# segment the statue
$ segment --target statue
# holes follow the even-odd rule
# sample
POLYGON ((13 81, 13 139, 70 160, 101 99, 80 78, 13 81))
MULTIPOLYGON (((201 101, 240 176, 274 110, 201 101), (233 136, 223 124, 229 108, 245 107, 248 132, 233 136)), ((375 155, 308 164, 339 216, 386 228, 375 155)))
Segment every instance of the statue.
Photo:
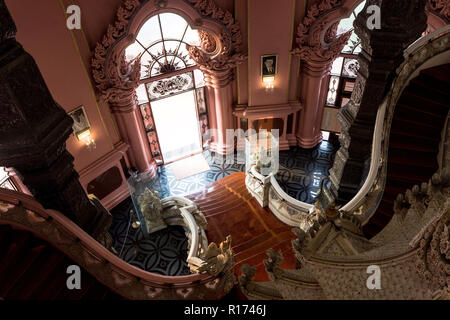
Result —
POLYGON ((158 191, 150 191, 147 187, 144 192, 138 197, 138 203, 140 207, 141 212, 145 220, 147 228, 149 234, 153 232, 166 228, 167 226, 162 217, 162 203, 160 199, 158 191))

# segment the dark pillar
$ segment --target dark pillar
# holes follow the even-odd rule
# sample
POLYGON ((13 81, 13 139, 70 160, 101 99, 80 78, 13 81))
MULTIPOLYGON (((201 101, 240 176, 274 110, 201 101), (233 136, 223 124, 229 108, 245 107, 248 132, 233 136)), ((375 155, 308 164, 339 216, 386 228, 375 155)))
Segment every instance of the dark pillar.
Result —
POLYGON ((107 211, 93 204, 86 195, 78 179, 78 175, 73 166, 73 157, 66 151, 66 140, 72 133, 72 127, 73 121, 53 99, 34 60, 15 39, 16 28, 3 0, 0 0, 0 165, 14 168, 23 182, 37 199, 45 208, 58 210, 82 227, 87 232, 96 237, 105 231, 111 223, 111 216, 107 211))
POLYGON ((355 21, 354 25, 356 33, 362 41, 362 51, 359 57, 360 69, 351 100, 341 111, 338 117, 342 127, 341 142, 341 147, 337 153, 333 167, 330 171, 330 182, 323 188, 318 200, 324 210, 332 201, 338 204, 345 204, 355 195, 363 184, 369 168, 373 135, 376 116, 378 108, 389 90, 397 68, 404 60, 403 51, 412 43, 427 29, 427 17, 425 13, 425 6, 426 0, 368 0, 365 7, 355 21), (367 8, 372 5, 378 5, 381 9, 381 29, 370 30, 366 24, 370 16, 367 12, 367 8))

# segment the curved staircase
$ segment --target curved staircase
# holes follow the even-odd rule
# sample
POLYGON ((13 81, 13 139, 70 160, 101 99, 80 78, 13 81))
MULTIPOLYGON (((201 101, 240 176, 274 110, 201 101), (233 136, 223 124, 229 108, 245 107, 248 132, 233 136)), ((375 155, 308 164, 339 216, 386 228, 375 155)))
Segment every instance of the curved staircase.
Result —
POLYGON ((164 276, 148 272, 132 265, 119 258, 60 212, 45 209, 30 196, 12 190, 0 189, 0 299, 13 300, 37 299, 44 300, 89 300, 112 299, 155 300, 190 300, 197 299, 208 300, 219 299, 229 292, 235 282, 233 271, 229 266, 218 274, 198 273, 185 276, 164 276), (67 268, 72 265, 80 266, 81 272, 81 290, 67 290, 67 280, 72 274, 67 274, 67 268))
POLYGON ((240 275, 240 267, 244 264, 255 266, 257 270, 255 278, 258 281, 268 281, 267 275, 262 261, 266 256, 266 251, 271 248, 284 252, 288 258, 284 261, 283 267, 290 269, 295 269, 295 258, 290 254, 292 250, 291 242, 296 236, 291 232, 291 228, 280 221, 266 208, 262 208, 246 189, 245 182, 245 173, 240 172, 233 174, 213 183, 202 191, 187 197, 196 203, 205 216, 208 223, 207 237, 209 241, 219 243, 225 240, 227 235, 231 235, 235 264, 235 273, 240 275))
POLYGON ((383 196, 377 210, 363 229, 366 236, 370 238, 378 234, 392 219, 394 202, 398 194, 402 194, 407 190, 428 180, 438 169, 437 157, 441 138, 441 133, 450 108, 450 63, 421 71, 420 75, 411 81, 409 85, 405 90, 395 109, 390 135, 387 168, 386 182, 383 196))

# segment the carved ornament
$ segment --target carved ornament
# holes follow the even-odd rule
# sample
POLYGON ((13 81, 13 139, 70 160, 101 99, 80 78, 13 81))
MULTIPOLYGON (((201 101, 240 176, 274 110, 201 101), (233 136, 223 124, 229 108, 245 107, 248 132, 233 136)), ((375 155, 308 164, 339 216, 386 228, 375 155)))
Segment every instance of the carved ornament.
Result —
POLYGON ((313 4, 308 10, 305 17, 298 27, 296 41, 299 47, 293 50, 293 54, 297 55, 302 59, 309 62, 324 63, 331 63, 340 53, 349 40, 352 33, 352 31, 347 32, 336 38, 337 23, 332 24, 327 30, 324 36, 324 41, 322 41, 323 30, 331 23, 330 19, 327 15, 343 5, 344 0, 323 0, 318 3, 313 4))

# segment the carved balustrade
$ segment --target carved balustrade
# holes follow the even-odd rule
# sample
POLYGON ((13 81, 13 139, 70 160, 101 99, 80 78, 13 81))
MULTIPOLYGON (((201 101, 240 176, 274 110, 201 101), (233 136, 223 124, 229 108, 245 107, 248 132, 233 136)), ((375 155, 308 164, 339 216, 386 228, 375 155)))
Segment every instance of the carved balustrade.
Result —
MULTIPOLYGON (((231 248, 231 237, 218 246, 212 243, 205 250, 206 244, 204 237, 201 241, 200 257, 190 248, 190 266, 197 268, 196 273, 187 276, 175 277, 157 275, 133 266, 121 259, 110 251, 103 245, 91 237, 61 213, 53 210, 46 210, 31 197, 21 193, 0 188, 0 224, 9 224, 32 232, 37 236, 45 240, 72 259, 76 263, 109 288, 127 299, 147 300, 152 299, 158 300, 181 299, 218 299, 230 291, 235 283, 233 258, 231 248)), ((185 199, 172 198, 163 203, 166 208, 176 205, 181 212, 182 219, 190 220, 185 224, 192 226, 192 235, 197 226, 204 224, 203 217, 197 211, 194 205, 185 199)))

